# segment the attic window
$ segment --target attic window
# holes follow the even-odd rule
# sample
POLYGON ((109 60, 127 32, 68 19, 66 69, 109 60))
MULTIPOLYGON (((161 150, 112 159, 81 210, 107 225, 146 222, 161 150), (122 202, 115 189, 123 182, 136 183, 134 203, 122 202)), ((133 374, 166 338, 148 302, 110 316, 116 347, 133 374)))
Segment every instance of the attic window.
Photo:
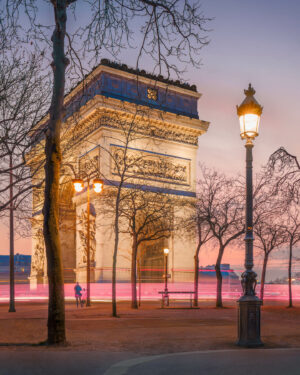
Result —
POLYGON ((158 97, 158 90, 153 88, 147 88, 147 98, 151 100, 157 101, 158 97))

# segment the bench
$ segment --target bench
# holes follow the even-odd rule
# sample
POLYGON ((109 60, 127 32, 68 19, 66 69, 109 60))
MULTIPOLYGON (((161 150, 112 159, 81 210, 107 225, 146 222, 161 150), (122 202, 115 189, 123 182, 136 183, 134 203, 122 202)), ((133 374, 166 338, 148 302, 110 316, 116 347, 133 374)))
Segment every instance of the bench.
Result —
POLYGON ((193 291, 168 291, 164 290, 166 291, 159 291, 158 293, 162 295, 161 307, 164 308, 164 306, 169 306, 169 295, 172 294, 189 294, 190 296, 190 307, 192 308, 193 301, 195 292, 193 291))

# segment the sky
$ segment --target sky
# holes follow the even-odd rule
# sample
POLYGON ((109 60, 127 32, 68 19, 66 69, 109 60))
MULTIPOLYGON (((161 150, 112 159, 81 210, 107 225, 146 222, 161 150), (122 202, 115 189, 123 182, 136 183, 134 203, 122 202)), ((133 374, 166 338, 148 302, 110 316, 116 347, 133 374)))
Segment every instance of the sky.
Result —
MULTIPOLYGON (((298 102, 300 97, 299 72, 300 62, 300 0, 202 0, 202 7, 204 14, 213 19, 208 26, 211 30, 208 35, 211 43, 202 50, 202 68, 198 70, 188 67, 185 77, 191 83, 195 83, 202 94, 198 108, 200 118, 211 123, 207 133, 199 138, 198 160, 206 165, 233 175, 244 172, 245 164, 245 150, 239 134, 239 124, 235 109, 244 99, 244 91, 250 82, 256 91, 255 97, 264 108, 261 120, 259 137, 255 140, 254 155, 254 174, 266 162, 270 154, 281 146, 300 158, 299 137, 300 106, 298 102)), ((225 255, 224 260, 238 267, 242 267, 243 249, 230 249, 225 255)), ((30 253, 30 239, 17 239, 15 245, 16 252, 30 253)), ((135 66, 131 55, 126 50, 122 55, 122 62, 135 66)), ((207 251, 203 264, 212 264, 215 260, 215 253, 207 251)), ((8 253, 8 232, 2 242, 2 253, 8 253)), ((281 260, 275 259, 272 264, 276 269, 281 260)), ((262 261, 257 257, 257 266, 262 261)))
POLYGON ((298 138, 299 134, 299 119, 300 109, 298 103, 300 91, 299 80, 300 46, 300 27, 298 16, 300 9, 300 3, 295 0, 282 1, 276 0, 253 0, 249 1, 227 0, 212 0, 203 2, 203 9, 206 14, 214 16, 212 23, 211 42, 209 46, 203 50, 203 68, 195 75, 198 89, 203 95, 199 103, 199 111, 200 117, 211 122, 210 128, 206 135, 199 140, 199 159, 211 166, 223 169, 231 173, 243 172, 244 164, 244 149, 239 136, 239 125, 235 106, 240 104, 244 98, 243 91, 251 82, 256 91, 255 97, 264 108, 261 120, 259 137, 255 140, 254 157, 254 167, 257 171, 260 166, 266 162, 270 154, 280 146, 284 146, 292 153, 299 156, 298 138))
MULTIPOLYGON (((244 1, 232 0, 211 0, 202 2, 205 14, 213 16, 211 38, 209 46, 203 50, 203 68, 193 76, 199 90, 203 95, 199 102, 199 112, 200 118, 211 122, 208 133, 199 138, 198 158, 202 163, 234 175, 238 173, 244 174, 245 162, 245 150, 239 134, 239 124, 235 109, 244 99, 244 91, 250 82, 256 90, 256 99, 264 107, 260 125, 260 133, 253 150, 254 164, 254 173, 259 171, 260 167, 267 162, 269 155, 281 146, 285 147, 290 153, 300 157, 299 140, 300 133, 299 129, 300 109, 298 102, 300 95, 299 79, 300 53, 300 26, 298 18, 300 10, 300 1, 260 0, 244 1)), ((272 254, 267 279, 285 276, 286 272, 286 252, 272 254)), ((236 270, 243 264, 244 250, 242 245, 240 249, 232 248, 225 252, 223 262, 229 262, 236 270)), ((214 263, 216 255, 209 247, 203 255, 204 263, 214 263)), ((262 262, 262 257, 256 251, 255 264, 259 272, 262 262)), ((300 272, 299 261, 297 267, 300 272)))

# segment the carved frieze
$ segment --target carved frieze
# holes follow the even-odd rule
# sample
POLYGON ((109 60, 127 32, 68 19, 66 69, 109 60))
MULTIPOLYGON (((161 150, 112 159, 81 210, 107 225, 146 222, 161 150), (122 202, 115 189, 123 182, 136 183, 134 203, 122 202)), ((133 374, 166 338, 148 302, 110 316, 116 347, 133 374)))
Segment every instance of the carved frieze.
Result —
MULTIPOLYGON (((183 129, 164 126, 160 126, 154 122, 146 121, 140 121, 136 120, 133 131, 134 133, 155 138, 169 140, 187 144, 197 146, 198 142, 198 136, 183 129)), ((80 141, 96 130, 102 128, 100 127, 118 129, 122 131, 128 131, 130 127, 132 132, 132 120, 128 119, 127 121, 118 116, 109 115, 103 115, 95 120, 88 123, 84 122, 80 123, 75 126, 71 137, 65 145, 64 149, 65 151, 71 148, 80 141)))
POLYGON ((111 173, 118 176, 118 168, 123 171, 126 167, 126 175, 130 177, 150 179, 157 181, 162 181, 184 185, 190 185, 190 160, 188 159, 180 158, 168 155, 164 155, 143 150, 139 150, 130 148, 125 149, 124 147, 116 145, 111 145, 111 155, 113 155, 111 163, 111 173))

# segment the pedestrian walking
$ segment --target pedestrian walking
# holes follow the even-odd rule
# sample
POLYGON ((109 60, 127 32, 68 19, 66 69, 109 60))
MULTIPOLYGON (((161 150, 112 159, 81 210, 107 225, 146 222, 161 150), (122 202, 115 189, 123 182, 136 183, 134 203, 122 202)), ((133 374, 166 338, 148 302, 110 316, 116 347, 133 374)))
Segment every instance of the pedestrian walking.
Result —
POLYGON ((84 288, 83 287, 81 298, 81 307, 82 307, 86 304, 87 300, 87 290, 84 288))
POLYGON ((80 285, 79 286, 79 282, 78 281, 74 287, 75 295, 75 296, 77 308, 78 308, 79 303, 81 306, 81 298, 82 294, 81 293, 82 289, 80 285))

